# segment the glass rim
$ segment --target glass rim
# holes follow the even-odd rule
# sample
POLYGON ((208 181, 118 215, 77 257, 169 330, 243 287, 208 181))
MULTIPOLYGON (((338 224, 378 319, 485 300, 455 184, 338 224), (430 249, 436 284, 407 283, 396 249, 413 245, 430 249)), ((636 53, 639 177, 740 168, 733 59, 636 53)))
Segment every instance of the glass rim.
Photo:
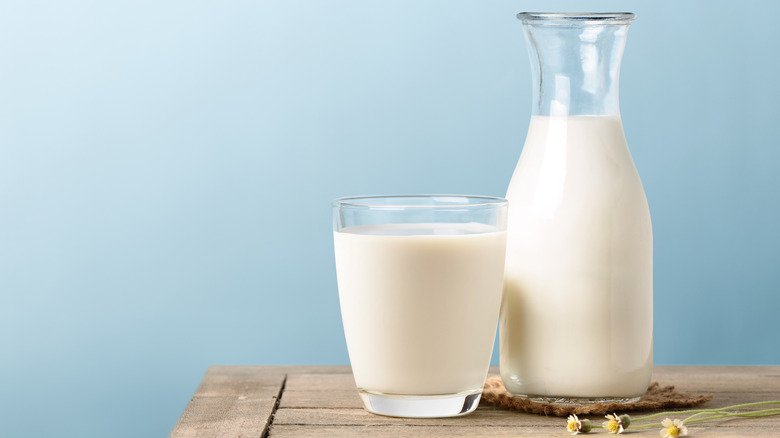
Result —
POLYGON ((333 208, 349 207, 352 208, 369 208, 373 209, 382 208, 431 208, 435 209, 440 208, 451 208, 456 207, 460 208, 489 207, 498 207, 507 205, 508 201, 504 198, 491 196, 477 195, 435 194, 418 194, 416 195, 384 195, 354 196, 337 198, 331 202, 333 208), (412 203, 408 201, 413 199, 420 200, 429 198, 432 202, 422 203, 412 203), (399 200, 395 202, 383 203, 371 202, 379 200, 399 200), (473 200, 478 202, 467 202, 457 201, 465 199, 473 200), (453 202, 435 202, 438 200, 450 200, 453 202), (407 202, 399 202, 403 200, 407 200, 407 202))
POLYGON ((628 24, 636 18, 636 14, 629 12, 592 12, 582 13, 538 12, 522 12, 517 14, 517 18, 521 20, 524 24, 547 24, 551 25, 558 24, 566 24, 587 22, 607 24, 628 24))

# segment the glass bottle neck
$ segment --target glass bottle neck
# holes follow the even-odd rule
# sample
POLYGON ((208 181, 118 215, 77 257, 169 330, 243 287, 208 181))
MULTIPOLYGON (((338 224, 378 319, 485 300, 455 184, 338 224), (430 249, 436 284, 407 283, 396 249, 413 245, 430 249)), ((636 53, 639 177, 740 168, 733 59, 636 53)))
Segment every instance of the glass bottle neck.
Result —
POLYGON ((532 114, 557 116, 576 115, 604 115, 619 116, 618 81, 621 60, 626 41, 628 26, 635 15, 626 13, 610 14, 534 14, 524 13, 517 15, 523 22, 532 68, 534 90, 532 114))

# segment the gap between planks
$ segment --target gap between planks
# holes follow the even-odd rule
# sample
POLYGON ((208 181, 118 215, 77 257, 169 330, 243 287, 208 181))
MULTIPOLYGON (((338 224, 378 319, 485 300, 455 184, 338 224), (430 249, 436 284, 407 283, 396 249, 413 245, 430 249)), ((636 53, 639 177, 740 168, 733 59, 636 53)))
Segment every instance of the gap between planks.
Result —
POLYGON ((260 438, 268 438, 273 421, 276 413, 279 408, 289 374, 285 373, 279 390, 276 397, 276 400, 269 416, 266 420, 265 428, 264 428, 260 438))

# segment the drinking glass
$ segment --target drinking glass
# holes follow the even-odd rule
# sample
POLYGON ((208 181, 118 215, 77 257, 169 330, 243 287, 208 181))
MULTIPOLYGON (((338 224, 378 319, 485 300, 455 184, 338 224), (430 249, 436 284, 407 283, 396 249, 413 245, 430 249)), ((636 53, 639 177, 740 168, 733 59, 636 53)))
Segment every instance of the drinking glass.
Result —
POLYGON ((456 416, 472 412, 478 404, 489 366, 501 303, 506 244, 506 223, 507 201, 503 198, 451 195, 343 197, 332 202, 335 255, 340 305, 348 350, 356 385, 366 410, 381 415, 424 418, 456 416))

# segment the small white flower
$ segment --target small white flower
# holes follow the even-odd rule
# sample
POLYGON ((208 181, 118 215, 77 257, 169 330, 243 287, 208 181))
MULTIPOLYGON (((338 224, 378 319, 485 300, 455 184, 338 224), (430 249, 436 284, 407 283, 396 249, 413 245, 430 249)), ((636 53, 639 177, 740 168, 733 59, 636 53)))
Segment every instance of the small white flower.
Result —
POLYGON ((660 435, 665 438, 675 438, 681 436, 687 435, 687 428, 682 421, 677 419, 673 420, 667 418, 662 421, 662 425, 665 428, 660 431, 660 435))
POLYGON ((580 433, 588 433, 591 431, 592 427, 590 420, 586 419, 580 420, 575 413, 571 415, 569 415, 567 423, 567 429, 572 435, 576 435, 580 433))
POLYGON ((573 435, 579 434, 582 424, 578 418, 576 414, 568 415, 567 430, 573 435))
POLYGON ((614 413, 611 415, 604 416, 609 420, 604 422, 603 423, 603 427, 610 433, 615 434, 619 434, 623 433, 624 429, 623 423, 620 417, 619 417, 614 413))

